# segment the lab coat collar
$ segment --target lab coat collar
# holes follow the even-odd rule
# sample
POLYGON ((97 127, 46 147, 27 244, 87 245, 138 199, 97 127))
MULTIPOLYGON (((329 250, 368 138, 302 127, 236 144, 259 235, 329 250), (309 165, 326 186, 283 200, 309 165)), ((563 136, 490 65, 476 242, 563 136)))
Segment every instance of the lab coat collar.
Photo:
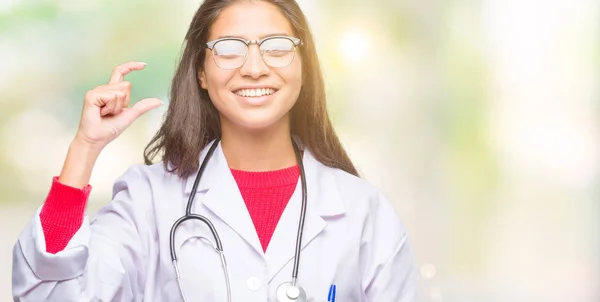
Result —
MULTIPOLYGON (((208 163, 198 186, 197 192, 206 191, 206 196, 197 199, 195 207, 201 204, 205 206, 249 243, 259 254, 263 254, 262 248, 252 221, 235 180, 232 175, 219 143, 208 163)), ((307 209, 302 241, 302 249, 326 228, 328 217, 343 215, 346 211, 337 186, 333 169, 326 167, 315 158, 311 152, 300 143, 300 147, 303 151, 303 162, 307 185, 307 209)), ((277 225, 268 247, 264 255, 267 262, 270 280, 288 263, 294 258, 297 231, 301 208, 302 186, 299 178, 296 188, 277 225)), ((185 181, 185 193, 189 194, 193 188, 196 172, 185 181)), ((208 150, 213 142, 202 150, 200 161, 204 160, 208 150)))
MULTIPOLYGON (((230 170, 227 162, 221 148, 221 143, 219 142, 214 152, 208 161, 197 188, 197 192, 205 192, 204 196, 196 196, 195 202, 192 212, 197 213, 202 205, 206 208, 233 230, 258 252, 262 254, 262 249, 259 239, 248 211, 236 182, 230 170)), ((197 171, 186 180, 185 189, 185 194, 189 197, 197 174, 197 171)), ((200 164, 204 159, 208 151, 214 142, 213 140, 204 149, 201 154, 200 164)))
MULTIPOLYGON (((305 148, 299 140, 295 138, 303 152, 303 161, 307 184, 307 198, 309 206, 307 210, 311 209, 323 217, 340 215, 345 213, 345 208, 337 188, 332 170, 319 162, 307 148, 305 148)), ((209 189, 213 183, 222 183, 219 181, 232 182, 237 187, 235 180, 232 175, 221 147, 220 142, 208 163, 204 173, 197 188, 197 192, 205 191, 209 189)), ((185 180, 185 186, 184 190, 185 194, 190 194, 198 171, 197 170, 185 180)), ((214 139, 202 150, 200 158, 200 164, 204 159, 208 151, 214 142, 214 139)), ((301 193, 301 184, 299 179, 295 192, 301 193)))
MULTIPOLYGON (((338 189, 333 170, 325 166, 317 160, 309 150, 305 148, 303 159, 307 185, 307 207, 301 249, 302 250, 326 228, 328 219, 344 214, 346 210, 338 189)), ((301 199, 302 193, 301 182, 299 181, 290 200, 279 221, 265 254, 269 274, 268 278, 269 282, 287 265, 293 265, 298 227, 301 210, 301 199)), ((291 273, 288 277, 291 282, 291 273)), ((302 265, 302 258, 299 263, 302 265)))

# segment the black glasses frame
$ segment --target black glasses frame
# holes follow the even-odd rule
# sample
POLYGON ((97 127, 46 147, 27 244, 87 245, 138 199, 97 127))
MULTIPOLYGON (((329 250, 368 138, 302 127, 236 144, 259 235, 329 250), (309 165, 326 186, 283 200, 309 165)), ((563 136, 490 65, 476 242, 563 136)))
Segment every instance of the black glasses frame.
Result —
MULTIPOLYGON (((281 38, 289 40, 293 43, 294 49, 299 46, 303 45, 301 39, 293 37, 287 36, 270 36, 259 40, 248 40, 241 38, 231 37, 227 37, 214 40, 210 41, 206 43, 206 48, 211 50, 213 59, 215 63, 219 68, 224 69, 216 61, 215 55, 213 51, 214 47, 218 42, 230 40, 239 41, 244 43, 248 47, 253 44, 260 46, 266 41, 273 39, 281 39, 281 38)), ((244 62, 241 63, 241 65, 235 68, 229 68, 234 69, 238 68, 244 64, 247 57, 248 52, 247 51, 244 57, 244 62)), ((264 63, 268 65, 262 56, 265 54, 261 49, 261 57, 264 63)), ((291 59, 288 65, 289 66, 295 57, 295 50, 294 53, 294 58, 291 59)), ((280 67, 286 67, 284 66, 277 66, 280 67)))

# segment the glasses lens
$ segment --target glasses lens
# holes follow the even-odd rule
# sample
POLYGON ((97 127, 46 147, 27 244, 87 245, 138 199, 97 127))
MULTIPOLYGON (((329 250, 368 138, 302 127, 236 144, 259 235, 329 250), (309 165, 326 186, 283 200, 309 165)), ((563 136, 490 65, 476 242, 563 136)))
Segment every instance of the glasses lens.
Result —
POLYGON ((221 68, 226 69, 234 69, 240 67, 244 63, 247 53, 248 49, 245 43, 241 41, 235 40, 223 40, 216 43, 213 48, 213 56, 217 65, 221 68))
POLYGON ((263 58, 266 64, 273 67, 283 67, 287 66, 291 63, 294 58, 295 54, 295 46, 293 42, 289 39, 285 38, 273 38, 264 41, 260 47, 261 51, 263 54, 263 58))

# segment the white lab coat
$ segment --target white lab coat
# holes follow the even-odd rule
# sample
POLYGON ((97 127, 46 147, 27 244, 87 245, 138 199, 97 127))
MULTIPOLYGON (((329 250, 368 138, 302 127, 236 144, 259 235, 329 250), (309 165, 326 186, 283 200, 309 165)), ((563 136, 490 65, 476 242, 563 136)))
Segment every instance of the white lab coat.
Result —
MULTIPOLYGON (((164 170, 160 163, 151 166, 134 165, 115 182, 112 201, 102 208, 91 223, 86 215, 81 227, 64 250, 56 254, 45 253, 45 241, 38 212, 23 231, 14 247, 13 262, 13 294, 15 301, 158 301, 163 302, 182 301, 170 256, 169 241, 171 226, 184 213, 195 175, 184 180, 164 170)), ((330 284, 336 284, 336 301, 417 302, 418 275, 406 230, 392 206, 380 192, 365 181, 341 170, 327 167, 317 161, 309 151, 305 149, 303 161, 307 180, 308 204, 300 260, 298 283, 304 287, 310 301, 327 301, 330 284)), ((231 280, 232 301, 275 301, 275 292, 278 285, 291 279, 295 244, 301 201, 301 187, 300 180, 275 230, 266 253, 262 248, 242 197, 219 145, 211 157, 198 187, 193 212, 206 216, 212 221, 221 238, 231 280)), ((175 237, 183 287, 188 301, 226 301, 225 282, 218 255, 200 236, 215 242, 208 228, 200 222, 192 221, 181 225, 175 237)), ((200 154, 203 159, 208 148, 200 154)))

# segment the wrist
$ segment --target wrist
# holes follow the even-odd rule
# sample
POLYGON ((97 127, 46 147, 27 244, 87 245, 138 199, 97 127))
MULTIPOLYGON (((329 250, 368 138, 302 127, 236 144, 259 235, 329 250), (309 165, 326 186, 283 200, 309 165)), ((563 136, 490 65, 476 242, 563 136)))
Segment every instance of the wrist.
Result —
POLYGON ((78 132, 75 136, 71 143, 70 148, 71 149, 75 149, 90 153, 97 153, 99 154, 105 146, 107 144, 98 143, 100 142, 95 142, 87 138, 83 135, 82 135, 78 132))
POLYGON ((58 179, 60 183, 73 187, 82 188, 89 184, 92 171, 96 161, 102 150, 103 146, 96 144, 91 144, 86 141, 75 137, 70 146, 61 173, 58 179))

